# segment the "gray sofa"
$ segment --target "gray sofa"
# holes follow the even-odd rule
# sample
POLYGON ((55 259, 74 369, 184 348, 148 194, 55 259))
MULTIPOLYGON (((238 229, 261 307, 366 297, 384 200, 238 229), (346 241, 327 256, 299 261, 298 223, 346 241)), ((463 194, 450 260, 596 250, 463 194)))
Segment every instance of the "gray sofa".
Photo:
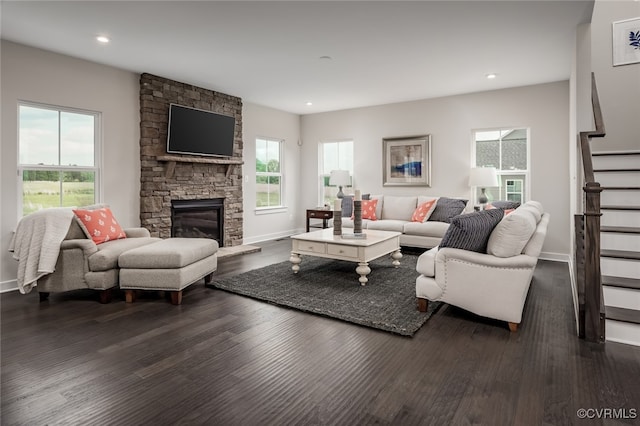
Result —
POLYGON ((128 250, 150 244, 162 240, 151 236, 146 228, 137 228, 123 229, 128 238, 110 241, 97 245, 91 239, 86 237, 76 220, 72 220, 68 232, 60 246, 60 252, 53 272, 37 280, 37 288, 41 300, 46 300, 50 292, 60 292, 88 288, 100 291, 100 301, 107 304, 111 299, 111 289, 119 284, 119 274, 118 259, 120 254, 128 250))
MULTIPOLYGON (((450 223, 440 221, 428 220, 424 222, 412 222, 411 218, 418 205, 430 200, 442 198, 431 196, 403 196, 381 195, 371 195, 369 199, 378 199, 376 210, 377 220, 363 219, 363 229, 383 230, 401 232, 400 243, 403 246, 426 248, 431 248, 438 245, 448 228, 450 223)), ((349 217, 342 217, 342 226, 350 231, 353 226, 353 220, 349 217)), ((466 200, 462 200, 466 206, 466 200)))

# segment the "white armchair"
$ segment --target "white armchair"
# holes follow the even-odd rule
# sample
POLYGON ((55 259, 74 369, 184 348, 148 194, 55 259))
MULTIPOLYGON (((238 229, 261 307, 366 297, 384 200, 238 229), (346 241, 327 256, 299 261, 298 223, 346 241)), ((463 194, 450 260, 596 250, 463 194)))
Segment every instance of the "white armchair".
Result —
POLYGON ((492 232, 487 249, 488 254, 447 247, 443 248, 436 247, 424 253, 419 257, 416 268, 421 275, 416 279, 416 293, 419 311, 426 311, 428 301, 442 301, 462 308, 478 315, 508 322, 510 330, 516 332, 522 317, 522 313, 532 277, 545 237, 550 215, 542 212, 540 205, 538 214, 534 215, 535 227, 527 231, 522 227, 523 215, 531 213, 531 208, 524 208, 521 213, 516 214, 522 207, 503 219, 492 232))

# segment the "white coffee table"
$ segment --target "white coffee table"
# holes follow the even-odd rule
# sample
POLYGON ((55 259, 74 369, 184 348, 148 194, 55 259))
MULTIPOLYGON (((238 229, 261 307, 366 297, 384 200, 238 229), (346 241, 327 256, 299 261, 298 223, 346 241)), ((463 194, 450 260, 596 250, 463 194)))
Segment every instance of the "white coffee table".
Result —
POLYGON ((400 264, 401 255, 399 240, 401 233, 399 232, 372 230, 365 230, 366 239, 348 239, 333 235, 333 229, 329 228, 292 236, 292 250, 290 260, 293 272, 297 274, 300 269, 301 256, 306 255, 355 262, 357 263, 356 272, 360 275, 359 282, 364 286, 368 281, 367 275, 372 271, 369 267, 369 262, 387 254, 391 254, 393 265, 397 268, 400 264))

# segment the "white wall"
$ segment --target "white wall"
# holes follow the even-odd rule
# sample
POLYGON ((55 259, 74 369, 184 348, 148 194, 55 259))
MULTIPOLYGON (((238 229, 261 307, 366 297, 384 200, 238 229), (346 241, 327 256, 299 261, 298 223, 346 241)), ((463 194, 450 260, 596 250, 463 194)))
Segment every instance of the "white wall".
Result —
POLYGON ((569 81, 395 104, 302 116, 302 135, 302 204, 307 207, 317 205, 318 143, 325 140, 354 139, 356 185, 365 192, 404 195, 417 193, 444 196, 471 196, 467 183, 470 168, 472 130, 500 127, 529 127, 531 131, 531 198, 540 201, 551 214, 550 228, 542 251, 566 260, 570 252, 569 191, 570 182, 569 159, 570 144, 575 144, 575 138, 569 138, 569 81), (432 134, 432 184, 430 188, 418 187, 382 187, 382 137, 432 134))
POLYGON ((300 201, 300 191, 299 178, 301 174, 300 161, 300 147, 298 143, 300 132, 300 119, 298 115, 250 103, 243 103, 243 156, 244 162, 243 169, 244 183, 243 187, 244 211, 244 240, 245 244, 291 235, 303 229, 305 212, 300 201), (256 158, 255 141, 258 137, 284 140, 283 177, 283 186, 284 204, 287 208, 264 214, 257 213, 255 206, 256 201, 255 192, 255 170, 256 158))
POLYGON ((605 128, 607 134, 605 138, 592 140, 592 149, 596 151, 627 150, 640 150, 640 73, 640 63, 612 67, 612 22, 640 17, 640 1, 605 1, 599 0, 595 3, 591 27, 591 65, 596 77, 605 128))
POLYGON ((140 163, 139 158, 139 91, 138 74, 2 40, 1 83, 2 98, 1 111, 1 171, 0 198, 1 202, 0 249, 0 289, 14 287, 17 263, 7 250, 11 235, 17 223, 17 100, 25 100, 102 112, 103 134, 102 201, 110 204, 118 220, 125 226, 139 226, 140 163))

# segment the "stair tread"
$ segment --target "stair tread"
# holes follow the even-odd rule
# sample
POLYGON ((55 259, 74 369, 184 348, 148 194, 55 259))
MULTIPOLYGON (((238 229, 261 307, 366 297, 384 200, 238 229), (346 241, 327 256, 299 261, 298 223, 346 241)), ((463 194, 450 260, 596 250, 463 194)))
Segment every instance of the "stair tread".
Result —
POLYGON ((617 156, 636 155, 640 155, 640 151, 601 151, 599 152, 592 152, 592 156, 617 156))
POLYGON ((601 186, 600 188, 603 190, 625 190, 623 191, 630 190, 640 190, 640 187, 636 186, 601 186))
POLYGON ((601 257, 619 258, 626 259, 631 259, 640 260, 640 252, 620 250, 602 249, 601 252, 601 257))
POLYGON ((623 277, 609 276, 602 276, 602 284, 608 286, 613 287, 617 287, 640 290, 640 279, 623 277))
POLYGON ((616 205, 602 205, 600 210, 640 210, 640 206, 617 205, 616 205))
POLYGON ((636 310, 629 309, 617 307, 606 306, 606 317, 607 319, 619 321, 631 323, 640 324, 640 311, 636 310))
POLYGON ((597 172, 639 172, 640 170, 639 168, 603 168, 601 169, 595 169, 592 171, 597 172))
POLYGON ((601 226, 601 232, 623 233, 638 234, 640 234, 640 227, 636 227, 614 226, 601 226))

